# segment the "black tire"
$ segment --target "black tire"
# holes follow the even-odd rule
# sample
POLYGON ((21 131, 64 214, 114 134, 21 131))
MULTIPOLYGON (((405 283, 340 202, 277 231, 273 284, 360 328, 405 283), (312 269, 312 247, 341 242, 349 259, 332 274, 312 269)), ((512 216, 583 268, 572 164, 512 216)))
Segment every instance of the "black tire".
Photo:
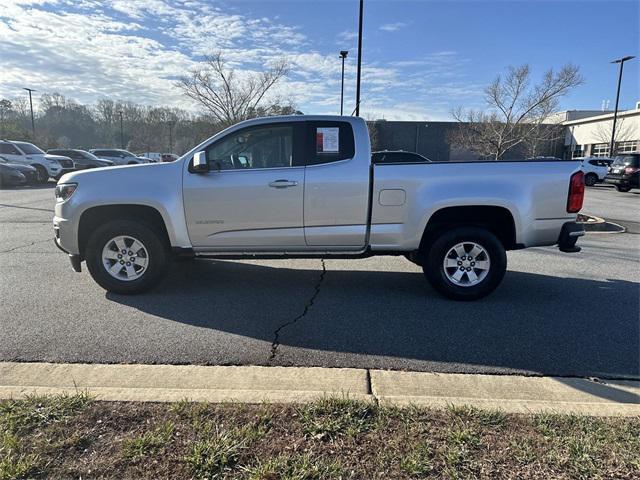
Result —
POLYGON ((622 192, 629 192, 631 189, 631 187, 627 185, 616 185, 616 187, 617 191, 622 192))
POLYGON ((471 301, 485 297, 495 290, 502 280, 506 271, 507 261, 505 248, 496 236, 486 229, 477 227, 458 227, 444 232, 436 238, 425 255, 426 260, 422 270, 433 288, 444 296, 454 300, 463 301, 471 301), (474 285, 466 286, 459 285, 450 280, 443 264, 449 252, 457 245, 466 242, 472 242, 477 244, 485 250, 490 259, 489 268, 484 278, 474 285))
POLYGON ((37 170, 37 174, 36 183, 39 184, 44 184, 48 182, 49 176, 49 175, 46 169, 42 165, 34 164, 36 165, 31 165, 37 170))
POLYGON ((124 219, 111 221, 100 227, 92 234, 88 241, 85 253, 87 267, 92 277, 101 287, 110 292, 122 294, 137 294, 148 290, 160 281, 166 269, 169 258, 168 249, 162 239, 162 235, 146 224, 131 220, 124 219), (144 272, 140 277, 129 281, 117 279, 109 273, 103 263, 102 254, 104 247, 112 239, 121 235, 133 237, 143 244, 148 253, 148 263, 144 272))
POLYGON ((585 185, 588 186, 593 186, 597 183, 598 179, 597 175, 593 173, 588 173, 585 177, 585 185))

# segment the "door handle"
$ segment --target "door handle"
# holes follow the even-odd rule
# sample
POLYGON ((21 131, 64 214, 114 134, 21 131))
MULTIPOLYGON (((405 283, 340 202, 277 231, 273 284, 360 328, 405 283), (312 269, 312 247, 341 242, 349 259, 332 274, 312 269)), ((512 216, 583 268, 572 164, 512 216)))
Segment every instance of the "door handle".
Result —
POLYGON ((269 183, 269 186, 275 188, 285 188, 295 186, 299 185, 297 181, 291 181, 284 179, 279 179, 269 183))

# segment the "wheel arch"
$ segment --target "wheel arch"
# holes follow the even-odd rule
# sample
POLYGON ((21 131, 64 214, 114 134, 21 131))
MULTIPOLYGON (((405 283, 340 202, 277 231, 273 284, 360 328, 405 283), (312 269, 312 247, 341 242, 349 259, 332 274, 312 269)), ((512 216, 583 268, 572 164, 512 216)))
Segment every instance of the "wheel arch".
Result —
POLYGON ((443 231, 460 226, 472 226, 485 228, 494 234, 500 241, 506 250, 511 250, 519 248, 516 242, 516 228, 514 218, 510 210, 502 206, 488 205, 467 205, 465 206, 456 206, 444 207, 434 212, 429 219, 424 230, 420 243, 420 252, 426 252, 430 245, 443 231))
POLYGON ((88 240, 92 232, 99 226, 111 220, 120 220, 127 219, 142 223, 155 230, 160 236, 162 242, 169 248, 171 244, 165 220, 159 210, 151 206, 138 204, 117 204, 115 205, 104 205, 91 207, 82 212, 78 226, 78 246, 81 257, 84 258, 88 240))

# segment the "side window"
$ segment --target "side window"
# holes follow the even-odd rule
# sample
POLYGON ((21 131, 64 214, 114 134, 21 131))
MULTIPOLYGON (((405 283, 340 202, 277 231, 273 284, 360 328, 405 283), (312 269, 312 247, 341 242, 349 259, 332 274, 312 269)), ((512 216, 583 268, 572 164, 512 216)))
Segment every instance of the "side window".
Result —
POLYGON ((307 157, 307 165, 314 165, 334 162, 353 158, 355 154, 355 148, 353 131, 350 123, 346 122, 322 121, 316 122, 308 122, 308 134, 311 144, 313 145, 312 150, 307 157))
POLYGON ((294 154, 293 150, 294 136, 294 128, 289 125, 272 125, 250 127, 231 134, 210 146, 206 151, 208 160, 212 170, 232 170, 270 168, 280 168, 294 166, 294 154))
POLYGON ((21 155, 21 154, 16 147, 8 143, 0 143, 0 153, 16 155, 21 155))

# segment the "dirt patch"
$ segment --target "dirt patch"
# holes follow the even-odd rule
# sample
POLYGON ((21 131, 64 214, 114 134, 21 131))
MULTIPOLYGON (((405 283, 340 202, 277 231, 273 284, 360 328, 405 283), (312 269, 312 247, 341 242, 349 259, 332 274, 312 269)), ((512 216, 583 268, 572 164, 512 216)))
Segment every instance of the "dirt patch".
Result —
POLYGON ((640 478, 640 418, 597 418, 556 415, 508 415, 498 411, 486 411, 469 408, 451 408, 446 411, 412 408, 386 408, 344 399, 326 399, 307 405, 252 405, 191 403, 186 401, 171 404, 95 402, 84 396, 69 397, 33 397, 26 400, 0 402, 0 479, 19 478, 236 478, 240 479, 485 478, 640 478))

